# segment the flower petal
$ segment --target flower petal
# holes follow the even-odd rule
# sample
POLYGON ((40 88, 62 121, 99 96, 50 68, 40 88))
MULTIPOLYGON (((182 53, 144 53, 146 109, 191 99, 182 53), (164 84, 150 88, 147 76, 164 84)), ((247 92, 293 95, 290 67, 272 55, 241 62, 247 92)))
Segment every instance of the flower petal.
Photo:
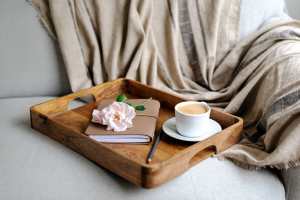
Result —
POLYGON ((124 131, 128 128, 132 127, 133 123, 132 122, 133 118, 136 116, 135 109, 127 104, 123 102, 114 102, 108 106, 104 108, 100 111, 96 109, 94 110, 93 111, 92 115, 93 117, 92 122, 98 123, 103 125, 107 125, 107 130, 120 131, 124 131))

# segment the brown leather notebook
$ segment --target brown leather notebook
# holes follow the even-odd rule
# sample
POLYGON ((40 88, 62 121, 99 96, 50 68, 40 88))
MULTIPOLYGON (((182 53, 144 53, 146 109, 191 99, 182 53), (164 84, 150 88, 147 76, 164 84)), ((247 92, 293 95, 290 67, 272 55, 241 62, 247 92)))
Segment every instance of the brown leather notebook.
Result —
MULTIPOLYGON (((143 104, 145 108, 144 112, 136 110, 136 115, 133 120, 133 126, 124 131, 117 132, 106 130, 106 126, 105 126, 91 122, 88 126, 85 132, 89 137, 95 140, 100 142, 113 143, 147 143, 151 142, 151 141, 154 136, 157 118, 158 118, 160 105, 159 101, 151 99, 130 99, 125 102, 131 103, 135 105, 139 104, 143 104)), ((98 105, 98 109, 100 110, 110 104, 115 100, 113 99, 106 99, 101 101, 98 105)))

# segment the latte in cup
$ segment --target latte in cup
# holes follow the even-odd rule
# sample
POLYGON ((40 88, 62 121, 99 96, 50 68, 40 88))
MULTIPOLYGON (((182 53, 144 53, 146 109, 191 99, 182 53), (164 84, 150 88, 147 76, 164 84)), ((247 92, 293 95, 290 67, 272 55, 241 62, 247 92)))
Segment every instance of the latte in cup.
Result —
POLYGON ((177 109, 183 113, 187 114, 191 114, 195 115, 205 113, 208 111, 206 107, 201 104, 198 103, 200 102, 194 102, 196 103, 191 103, 184 105, 178 106, 178 108, 177 109))
POLYGON ((189 101, 185 101, 187 102, 182 102, 178 104, 175 106, 175 110, 176 128, 178 133, 184 136, 189 137, 200 137, 202 132, 210 127, 209 124, 211 108, 209 107, 207 103, 203 102, 189 101))

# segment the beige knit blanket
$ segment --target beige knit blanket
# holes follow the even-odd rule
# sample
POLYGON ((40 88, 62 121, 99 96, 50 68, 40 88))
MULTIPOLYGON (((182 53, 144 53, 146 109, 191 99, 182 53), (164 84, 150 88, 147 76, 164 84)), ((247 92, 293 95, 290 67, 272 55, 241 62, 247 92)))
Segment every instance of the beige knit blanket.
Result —
POLYGON ((187 99, 206 101, 212 105, 224 107, 226 111, 242 116, 245 120, 245 128, 244 137, 240 144, 234 146, 221 155, 247 167, 267 167, 287 168, 299 164, 300 152, 300 63, 300 23, 296 21, 287 21, 269 25, 260 31, 243 40, 239 41, 239 12, 240 4, 239 0, 98 0, 33 0, 33 4, 40 12, 42 21, 51 34, 58 40, 72 89, 74 91, 121 77, 127 77, 183 97, 187 99))

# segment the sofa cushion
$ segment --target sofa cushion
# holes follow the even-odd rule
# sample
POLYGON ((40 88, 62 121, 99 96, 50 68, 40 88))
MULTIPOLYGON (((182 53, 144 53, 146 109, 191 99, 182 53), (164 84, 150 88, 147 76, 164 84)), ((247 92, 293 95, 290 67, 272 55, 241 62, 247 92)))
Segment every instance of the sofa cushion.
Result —
POLYGON ((256 30, 260 29, 260 28, 269 23, 275 20, 290 19, 290 18, 287 13, 286 4, 285 0, 241 0, 240 11, 240 38, 242 39, 256 30))
POLYGON ((156 199, 183 199, 187 200, 202 199, 209 200, 216 199, 229 200, 242 199, 257 200, 255 199, 274 200, 284 200, 284 189, 279 179, 273 174, 267 170, 251 171, 242 169, 228 161, 219 161, 213 158, 203 161, 184 174, 165 184, 157 188, 151 189, 145 189, 135 186, 102 168, 90 161, 53 140, 31 129, 29 122, 29 106, 50 99, 45 97, 30 98, 0 99, 0 127, 1 131, 0 148, 0 199, 7 199, 11 200, 18 199, 71 199, 75 200, 90 199, 112 199, 137 200, 141 199, 145 200, 156 199))
POLYGON ((0 0, 0 28, 1 26, 0 37, 0 97, 24 96, 41 95, 59 95, 66 92, 68 90, 69 86, 64 68, 56 48, 55 44, 50 37, 49 37, 39 21, 35 11, 25 0, 0 0))

